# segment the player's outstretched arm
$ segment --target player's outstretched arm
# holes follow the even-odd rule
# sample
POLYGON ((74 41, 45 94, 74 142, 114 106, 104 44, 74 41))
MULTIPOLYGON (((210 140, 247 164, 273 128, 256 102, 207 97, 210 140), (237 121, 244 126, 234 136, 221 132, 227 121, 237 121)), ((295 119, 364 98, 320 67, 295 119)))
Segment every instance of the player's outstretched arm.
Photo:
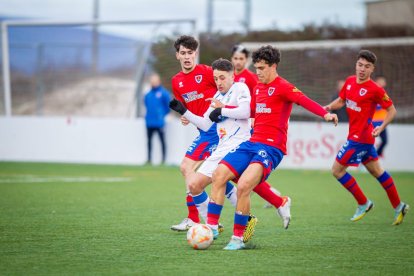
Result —
POLYGON ((345 100, 341 99, 343 98, 338 97, 338 98, 334 100, 329 104, 325 106, 324 105, 324 109, 328 111, 336 110, 342 108, 345 104, 345 100))
POLYGON ((338 122, 338 118, 336 114, 334 114, 328 113, 326 109, 316 102, 309 98, 303 94, 302 94, 300 98, 298 99, 297 103, 309 111, 319 116, 324 118, 325 121, 332 121, 336 127, 338 122))
POLYGON ((182 115, 181 121, 184 126, 186 123, 185 119, 186 119, 197 127, 203 130, 203 131, 207 131, 211 126, 213 124, 208 118, 208 114, 211 112, 212 108, 209 108, 204 115, 204 117, 198 116, 193 113, 186 108, 181 102, 175 99, 174 99, 170 102, 169 106, 171 109, 177 112, 182 115))

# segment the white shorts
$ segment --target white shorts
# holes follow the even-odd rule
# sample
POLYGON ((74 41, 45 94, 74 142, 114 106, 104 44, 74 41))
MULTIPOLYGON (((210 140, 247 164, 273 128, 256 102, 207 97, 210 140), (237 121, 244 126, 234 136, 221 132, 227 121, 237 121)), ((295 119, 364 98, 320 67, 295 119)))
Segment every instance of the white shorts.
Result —
POLYGON ((218 166, 219 162, 226 156, 228 152, 247 140, 248 140, 249 137, 245 137, 241 138, 232 137, 232 138, 226 141, 222 144, 219 143, 219 144, 216 149, 202 164, 198 169, 197 172, 198 172, 206 176, 211 178, 213 173, 218 166))

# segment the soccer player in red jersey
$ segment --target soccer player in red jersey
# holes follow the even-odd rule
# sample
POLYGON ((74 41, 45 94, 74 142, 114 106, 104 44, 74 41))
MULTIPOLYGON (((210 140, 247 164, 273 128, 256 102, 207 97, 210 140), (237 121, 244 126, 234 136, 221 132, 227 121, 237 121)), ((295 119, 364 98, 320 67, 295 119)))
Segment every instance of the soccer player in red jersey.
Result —
POLYGON ((333 121, 337 125, 337 115, 329 113, 321 106, 304 95, 300 90, 278 75, 277 69, 280 59, 280 51, 272 46, 264 46, 253 52, 253 62, 258 76, 259 82, 255 89, 256 102, 254 131, 250 139, 242 143, 223 158, 213 175, 213 180, 211 194, 211 200, 208 206, 207 224, 213 229, 217 229, 220 216, 224 201, 225 182, 232 179, 238 179, 237 204, 234 217, 233 235, 225 250, 238 250, 247 247, 242 239, 249 216, 250 206, 250 195, 255 186, 266 179, 272 170, 276 168, 286 153, 286 147, 288 123, 293 104, 298 104, 315 114, 322 117, 327 121, 333 121))
POLYGON ((378 156, 374 146, 375 137, 379 136, 388 124, 392 121, 396 114, 396 110, 391 100, 384 89, 371 80, 371 75, 374 71, 377 58, 373 52, 366 50, 361 50, 357 56, 356 69, 356 75, 348 77, 340 92, 339 97, 324 108, 327 110, 335 110, 340 108, 345 105, 349 119, 349 132, 347 141, 339 151, 332 167, 333 176, 352 194, 358 203, 357 209, 350 221, 357 221, 363 218, 367 212, 371 210, 374 206, 373 202, 366 197, 353 176, 346 171, 348 166, 357 166, 362 162, 372 176, 378 180, 386 192, 391 203, 395 211, 393 225, 398 225, 402 223, 409 206, 400 200, 393 178, 382 167, 378 161, 378 156), (373 115, 376 109, 377 104, 387 110, 387 114, 380 126, 374 127, 372 123, 373 115))
MULTIPOLYGON (((231 55, 231 60, 234 67, 234 82, 240 82, 245 83, 248 87, 250 91, 252 100, 255 96, 254 93, 254 89, 258 83, 258 79, 256 74, 247 69, 249 55, 249 51, 242 45, 236 45, 232 48, 231 55)), ((290 221, 290 214, 281 214, 282 211, 278 211, 279 216, 281 216, 284 221, 284 228, 287 229, 290 221)), ((268 193, 272 192, 279 196, 282 194, 279 191, 266 182, 264 182, 268 187, 264 192, 268 193)), ((255 107, 255 101, 251 101, 250 107, 251 109, 251 115, 250 113, 252 127, 254 123, 255 107)), ((270 208, 274 206, 279 210, 279 202, 275 205, 268 202, 264 207, 266 208, 270 208)), ((289 197, 289 202, 285 202, 285 204, 291 205, 290 199, 289 197)), ((256 189, 266 186, 261 185, 260 187, 256 187, 256 189)))
POLYGON ((249 51, 245 47, 241 45, 235 45, 232 50, 231 60, 235 70, 234 73, 234 78, 235 82, 241 82, 245 83, 248 87, 250 91, 253 91, 258 82, 257 75, 247 69, 247 64, 249 55, 249 51))
MULTIPOLYGON (((172 77, 172 90, 175 98, 179 101, 189 110, 196 115, 202 116, 208 108, 210 103, 206 99, 213 97, 217 90, 212 68, 206 65, 196 64, 196 59, 198 47, 198 42, 194 37, 183 35, 176 40, 174 44, 176 51, 176 57, 181 66, 181 72, 172 77)), ((192 174, 194 174, 196 169, 206 158, 210 156, 218 144, 219 138, 216 131, 216 123, 209 130, 205 131, 199 129, 199 136, 193 142, 188 149, 184 157, 180 166, 180 170, 186 181, 186 199, 188 211, 188 216, 180 223, 176 225, 172 225, 171 229, 177 231, 186 231, 193 225, 200 222, 199 213, 188 188, 188 180, 192 174)), ((231 183, 226 183, 226 197, 235 205, 237 200, 236 195, 236 189, 231 183)), ((189 123, 186 119, 182 117, 183 124, 189 123)))

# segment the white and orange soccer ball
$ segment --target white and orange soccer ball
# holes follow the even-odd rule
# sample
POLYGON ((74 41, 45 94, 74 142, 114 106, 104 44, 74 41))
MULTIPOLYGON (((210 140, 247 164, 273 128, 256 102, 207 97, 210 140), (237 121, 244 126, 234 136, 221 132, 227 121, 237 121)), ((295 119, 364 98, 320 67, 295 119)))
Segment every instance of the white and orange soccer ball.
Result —
POLYGON ((213 233, 211 229, 207 225, 203 224, 196 224, 190 228, 187 233, 187 240, 189 244, 192 248, 202 250, 206 249, 212 244, 213 240, 213 233))

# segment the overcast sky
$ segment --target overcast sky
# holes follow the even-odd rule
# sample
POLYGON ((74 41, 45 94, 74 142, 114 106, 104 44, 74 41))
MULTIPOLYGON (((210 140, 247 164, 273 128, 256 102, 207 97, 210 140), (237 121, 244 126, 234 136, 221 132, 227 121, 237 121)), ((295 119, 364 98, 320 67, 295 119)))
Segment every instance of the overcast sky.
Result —
MULTIPOLYGON (((363 26, 366 17, 364 0, 256 0, 252 0, 251 25, 252 30, 261 30, 276 27, 283 30, 297 29, 306 24, 312 22, 318 24, 327 21, 333 23, 337 23, 347 26, 363 26)), ((136 20, 159 19, 197 19, 198 29, 206 30, 206 13, 207 0, 99 0, 99 17, 104 20, 123 20, 132 19, 136 20)), ((87 20, 92 18, 94 0, 0 0, 0 16, 13 16, 48 19, 71 20, 87 20)), ((214 30, 231 31, 238 31, 242 30, 240 22, 244 14, 244 6, 242 0, 214 0, 214 11, 215 17, 214 30)), ((134 33, 127 29, 123 26, 122 33, 134 33)))

